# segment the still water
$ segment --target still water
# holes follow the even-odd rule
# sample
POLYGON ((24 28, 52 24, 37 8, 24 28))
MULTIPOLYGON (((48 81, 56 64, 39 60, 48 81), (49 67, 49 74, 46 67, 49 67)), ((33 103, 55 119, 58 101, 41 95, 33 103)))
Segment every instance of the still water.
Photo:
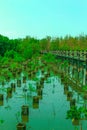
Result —
MULTIPOLYGON (((36 82, 38 81, 34 81, 30 79, 26 79, 26 83, 23 83, 23 73, 20 78, 21 82, 21 85, 22 86, 18 87, 16 79, 5 83, 5 86, 0 85, 0 94, 3 94, 4 96, 4 100, 2 104, 0 104, 0 130, 17 130, 17 128, 18 123, 21 122, 26 124, 26 130, 82 130, 87 130, 87 121, 82 120, 78 126, 74 126, 71 119, 66 119, 66 116, 67 112, 70 108, 70 103, 71 102, 67 101, 67 97, 64 93, 64 84, 61 83, 61 78, 57 76, 51 76, 44 80, 43 86, 42 89, 43 94, 39 100, 39 104, 35 107, 34 105, 33 107, 33 96, 35 96, 37 95, 36 88, 36 82), (11 83, 15 83, 16 85, 15 91, 12 92, 12 96, 11 96, 8 98, 7 99, 6 89, 11 86, 11 83), (22 113, 22 107, 23 105, 28 106, 29 112, 27 119, 22 118, 21 111, 22 113), (32 86, 33 90, 29 89, 29 86, 32 86), (81 125, 82 125, 82 129, 81 129, 81 125)), ((73 96, 76 100, 77 102, 78 93, 76 93, 69 85, 69 90, 72 91, 73 91, 73 96)), ((40 70, 36 76, 40 82, 40 78, 44 76, 42 75, 41 74, 40 70)), ((78 102, 75 104, 80 105, 80 103, 80 99, 82 101, 83 99, 79 96, 79 102, 78 102)), ((20 128, 19 130, 25 130, 20 128)), ((84 105, 84 101, 83 102, 83 104, 81 104, 82 105, 84 105)))

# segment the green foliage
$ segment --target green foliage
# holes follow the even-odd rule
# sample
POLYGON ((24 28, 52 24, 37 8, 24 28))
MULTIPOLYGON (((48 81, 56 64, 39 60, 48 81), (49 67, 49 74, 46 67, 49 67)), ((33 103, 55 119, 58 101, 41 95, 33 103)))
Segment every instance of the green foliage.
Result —
POLYGON ((23 52, 23 56, 25 59, 29 59, 32 58, 33 52, 33 50, 31 46, 30 45, 26 47, 23 52))
POLYGON ((61 68, 67 67, 68 65, 68 61, 66 60, 61 63, 61 68))
POLYGON ((0 35, 0 55, 3 56, 4 56, 4 53, 7 52, 5 51, 9 49, 9 39, 7 37, 0 35))
POLYGON ((52 39, 51 44, 51 48, 50 46, 51 50, 55 51, 58 50, 59 50, 59 38, 54 38, 56 39, 52 39))
POLYGON ((87 91, 87 86, 82 86, 82 89, 84 92, 87 91))
POLYGON ((14 58, 15 63, 16 62, 20 62, 19 63, 24 61, 26 59, 17 53, 14 58))
POLYGON ((4 81, 5 80, 5 76, 0 76, 0 82, 4 81))
POLYGON ((13 50, 8 50, 10 51, 6 51, 5 56, 7 58, 14 60, 16 62, 22 62, 24 59, 20 54, 13 50))
POLYGON ((39 52, 40 51, 39 42, 37 39, 29 37, 26 37, 26 38, 22 40, 21 44, 18 45, 20 49, 20 51, 19 51, 22 56, 26 59, 28 59, 32 58, 33 55, 37 55, 39 52))
POLYGON ((76 108, 78 107, 74 106, 70 108, 71 109, 67 111, 67 117, 65 118, 70 119, 76 119, 87 118, 87 109, 83 107, 76 108))
POLYGON ((70 110, 67 111, 67 119, 80 119, 81 117, 81 111, 78 109, 77 109, 76 105, 75 107, 71 107, 70 110))
MULTIPOLYGON (((79 37, 75 37, 67 36, 63 38, 61 37, 62 38, 56 37, 58 38, 52 38, 49 36, 46 37, 46 38, 39 40, 35 38, 28 36, 26 38, 20 39, 10 39, 1 35, 0 36, 0 66, 7 67, 7 68, 10 67, 13 69, 14 69, 17 67, 15 66, 22 67, 18 65, 20 64, 26 60, 31 59, 33 60, 34 59, 40 56, 40 52, 45 50, 45 51, 49 53, 42 56, 42 60, 47 62, 51 64, 52 63, 56 63, 54 64, 60 65, 60 63, 62 68, 63 66, 63 68, 68 65, 67 61, 63 62, 63 64, 61 60, 56 60, 55 56, 54 56, 50 53, 50 50, 68 50, 68 49, 73 50, 80 50, 82 49, 87 50, 87 36, 84 36, 80 35, 79 37)), ((34 61, 28 66, 31 67, 32 72, 35 68, 35 67, 41 65, 42 64, 38 64, 35 66, 34 61)), ((87 87, 83 87, 83 91, 86 91, 87 87)), ((10 76, 11 78, 11 73, 10 76)))
POLYGON ((31 92, 36 92, 36 89, 31 85, 33 84, 29 84, 28 90, 31 92))
POLYGON ((32 55, 37 54, 42 50, 50 51, 51 50, 78 50, 87 50, 87 35, 81 35, 77 37, 68 36, 68 35, 63 38, 61 37, 52 38, 49 36, 47 36, 47 37, 40 40, 36 39, 37 38, 33 38, 29 36, 25 37, 27 38, 19 39, 10 39, 7 37, 0 35, 0 55, 3 56, 4 56, 5 52, 8 51, 6 54, 7 56, 8 54, 8 56, 13 58, 15 54, 15 52, 20 53, 18 54, 22 54, 22 56, 23 56, 27 59, 32 57, 32 55))
POLYGON ((7 92, 7 89, 2 87, 1 89, 0 87, 0 91, 7 92))
POLYGON ((6 51, 5 56, 6 57, 14 59, 13 58, 15 57, 16 53, 14 50, 8 50, 10 51, 6 51))
POLYGON ((54 63, 56 61, 55 56, 50 53, 49 53, 45 55, 43 55, 42 59, 46 61, 47 62, 53 62, 54 63))
POLYGON ((3 56, 0 61, 4 66, 4 64, 8 64, 9 62, 9 58, 4 56, 4 58, 3 56))

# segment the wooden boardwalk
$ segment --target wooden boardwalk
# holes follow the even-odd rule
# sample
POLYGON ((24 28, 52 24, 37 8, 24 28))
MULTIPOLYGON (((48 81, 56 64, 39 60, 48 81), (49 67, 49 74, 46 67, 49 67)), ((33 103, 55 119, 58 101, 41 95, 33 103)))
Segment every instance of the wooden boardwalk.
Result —
POLYGON ((81 61, 87 63, 87 51, 82 50, 82 51, 77 50, 79 51, 73 51, 69 50, 67 51, 63 51, 57 50, 59 51, 52 51, 46 52, 48 51, 43 51, 40 53, 46 53, 44 54, 48 53, 52 53, 52 54, 62 58, 76 60, 81 61))

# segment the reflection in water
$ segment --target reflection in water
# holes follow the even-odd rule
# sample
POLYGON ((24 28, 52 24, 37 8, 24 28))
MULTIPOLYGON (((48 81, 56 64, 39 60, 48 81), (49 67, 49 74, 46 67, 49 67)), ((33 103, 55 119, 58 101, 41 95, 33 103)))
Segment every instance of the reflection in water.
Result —
POLYGON ((3 84, 0 85, 0 129, 3 130, 55 130, 72 130, 76 129, 81 130, 86 130, 87 128, 87 120, 86 122, 87 114, 87 99, 85 94, 80 91, 84 90, 82 91, 84 92, 86 89, 86 87, 81 87, 87 85, 87 74, 86 67, 81 66, 70 62, 69 64, 65 63, 63 64, 61 63, 58 67, 59 74, 60 76, 55 75, 50 72, 38 70, 37 73, 28 74, 28 77, 27 75, 22 73, 20 77, 17 79, 12 80, 9 82, 5 82, 5 85, 3 84), (37 76, 33 80, 33 75, 37 76))
POLYGON ((70 101, 70 110, 67 111, 67 117, 68 119, 72 119, 72 124, 76 126, 80 126, 78 127, 74 127, 80 129, 80 130, 87 129, 87 126, 84 127, 83 125, 83 121, 85 122, 87 119, 86 112, 87 114, 87 107, 86 109, 87 103, 87 93, 86 95, 87 89, 87 78, 86 71, 87 73, 86 67, 81 66, 77 64, 76 66, 76 64, 74 65, 70 64, 72 65, 69 64, 68 72, 65 77, 62 77, 65 79, 64 82, 62 78, 63 84, 65 81, 65 85, 66 84, 68 80, 68 86, 69 85, 70 85, 70 89, 72 89, 72 90, 74 95, 72 96, 70 96, 71 91, 70 93, 69 88, 64 86, 64 92, 67 96, 67 100, 70 101), (77 100, 75 95, 76 91, 75 93, 76 90, 77 91, 78 96, 77 100), (68 79, 72 80, 72 83, 69 83, 70 81, 68 79), (67 78, 67 81, 66 78, 66 76, 70 76, 67 78), (72 97, 75 97, 75 99, 72 99, 72 97), (75 90, 75 91, 74 91, 73 90, 75 90), (76 109, 73 109, 74 108, 76 109))

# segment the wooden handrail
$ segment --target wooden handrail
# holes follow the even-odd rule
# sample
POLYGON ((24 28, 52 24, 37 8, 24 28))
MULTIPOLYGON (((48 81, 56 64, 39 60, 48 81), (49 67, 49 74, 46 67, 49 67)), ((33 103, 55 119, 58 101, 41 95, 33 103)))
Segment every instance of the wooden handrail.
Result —
POLYGON ((49 53, 49 52, 55 55, 62 57, 65 57, 79 60, 83 61, 87 63, 87 51, 83 50, 63 50, 51 51, 47 52, 49 51, 44 50, 46 51, 42 51, 42 53, 49 53))

